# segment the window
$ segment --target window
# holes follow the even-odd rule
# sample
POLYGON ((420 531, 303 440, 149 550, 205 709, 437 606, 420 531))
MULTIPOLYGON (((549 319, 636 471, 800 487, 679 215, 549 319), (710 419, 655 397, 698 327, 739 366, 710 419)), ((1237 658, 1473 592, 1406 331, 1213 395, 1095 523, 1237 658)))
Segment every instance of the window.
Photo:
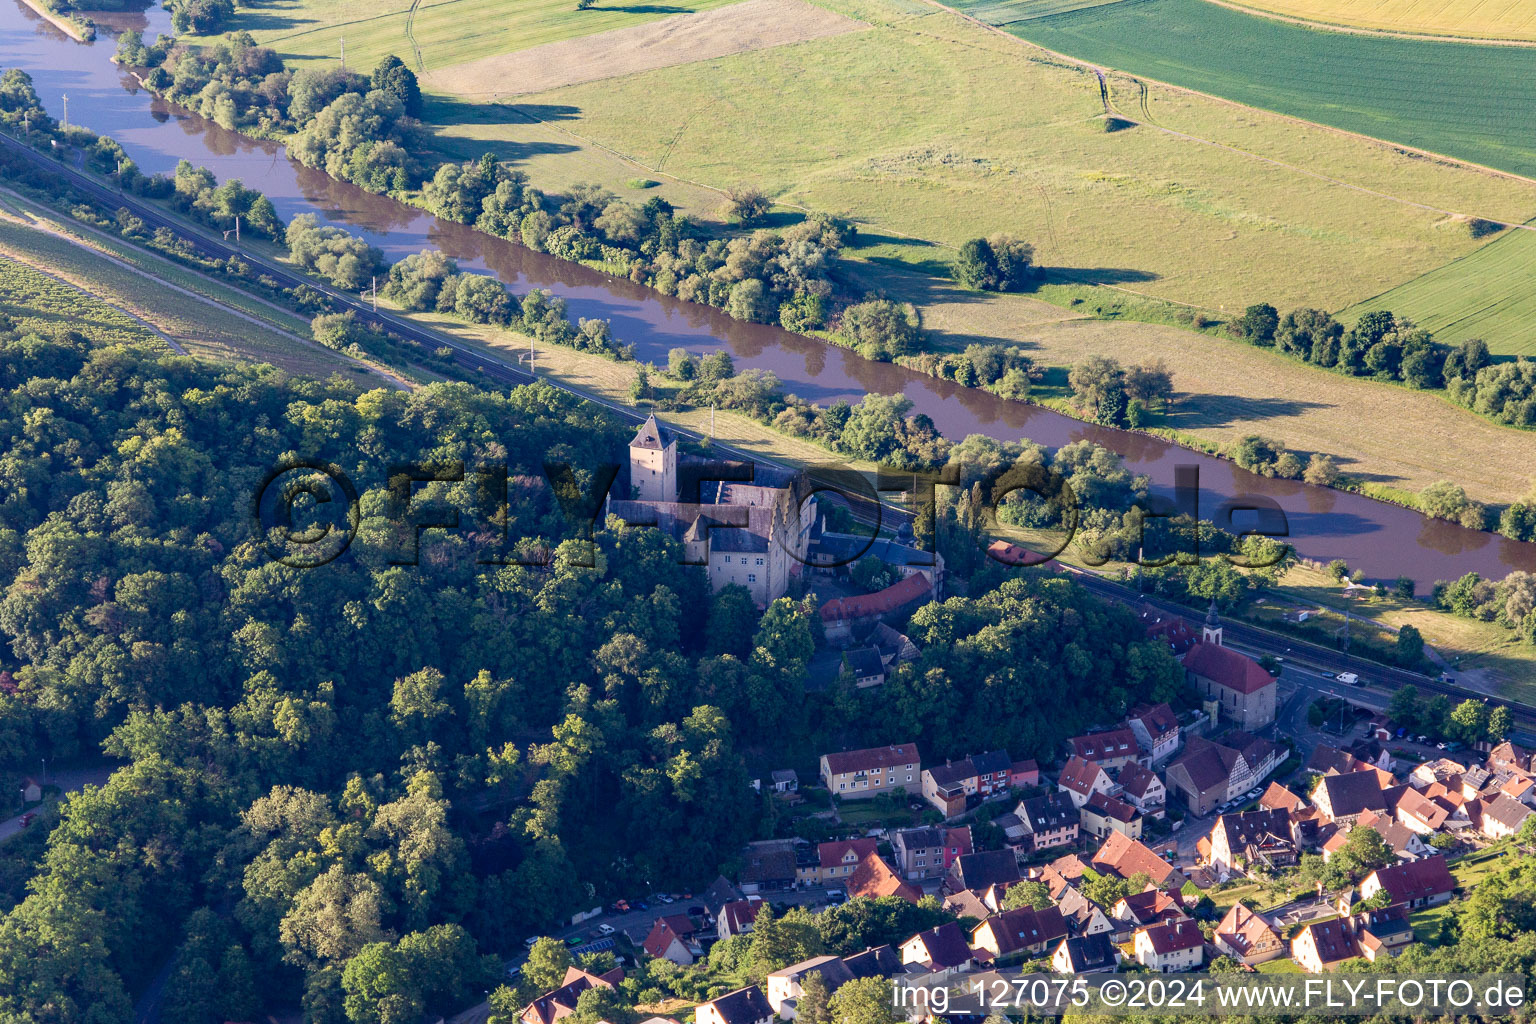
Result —
POLYGON ((765 560, 760 557, 756 559, 756 565, 761 566, 765 564, 765 560))
POLYGON ((749 573, 747 577, 749 583, 753 583, 757 582, 757 577, 755 573, 749 573))

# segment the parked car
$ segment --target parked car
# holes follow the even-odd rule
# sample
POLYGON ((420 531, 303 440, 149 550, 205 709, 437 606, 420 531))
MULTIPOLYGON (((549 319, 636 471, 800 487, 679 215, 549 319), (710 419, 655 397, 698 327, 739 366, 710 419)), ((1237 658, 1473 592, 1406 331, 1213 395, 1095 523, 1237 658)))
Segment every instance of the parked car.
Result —
POLYGON ((673 897, 667 894, 656 894, 655 898, 658 902, 669 905, 675 902, 673 897))
POLYGON ((530 936, 525 939, 524 942, 525 947, 531 949, 538 942, 540 937, 536 936, 530 936))
POLYGON ((586 943, 587 939, 584 935, 579 934, 568 937, 565 941, 566 945, 572 947, 577 947, 586 943))
POLYGON ((1447 750, 1447 744, 1443 741, 1436 743, 1436 749, 1443 751, 1447 750))
POLYGON ((1416 738, 1418 743, 1423 744, 1428 743, 1429 737, 1426 735, 1420 735, 1416 738))
POLYGON ((1247 798, 1254 799, 1260 796, 1263 791, 1259 788, 1254 788, 1246 794, 1247 798))
POLYGON ((841 890, 828 890, 825 895, 825 901, 828 906, 837 906, 846 902, 847 897, 845 891, 841 890))
POLYGON ((25 828, 30 826, 30 825, 36 817, 36 812, 28 812, 23 814, 20 820, 21 827, 25 828))
POLYGON ((646 911, 649 909, 649 905, 643 900, 638 900, 631 903, 632 909, 639 911, 646 911))
POLYGON ((605 936, 613 935, 616 931, 615 927, 607 923, 603 923, 598 926, 598 931, 605 936))

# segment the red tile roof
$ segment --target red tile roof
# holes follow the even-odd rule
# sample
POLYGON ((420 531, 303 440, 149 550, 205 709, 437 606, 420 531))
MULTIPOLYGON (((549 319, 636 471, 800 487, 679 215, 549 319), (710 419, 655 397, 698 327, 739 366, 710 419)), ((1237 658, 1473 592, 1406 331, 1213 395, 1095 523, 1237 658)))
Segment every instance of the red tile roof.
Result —
POLYGON ((848 879, 846 889, 849 896, 875 898, 895 895, 915 905, 921 898, 921 891, 902 881, 884 861, 871 851, 862 859, 852 875, 848 879))
POLYGON ((1177 874, 1176 870, 1144 844, 1119 832, 1109 832, 1104 844, 1093 857, 1092 865, 1096 870, 1109 871, 1126 880, 1138 873, 1145 873, 1153 883, 1161 887, 1177 874))
POLYGON ((1204 937, 1198 925, 1192 920, 1185 920, 1170 921, 1149 927, 1143 930, 1155 952, 1162 955, 1198 947, 1204 944, 1204 937))
POLYGON ((919 752, 916 744, 906 743, 880 747, 849 751, 833 752, 824 755, 831 773, 837 775, 860 772, 897 765, 920 764, 919 752))
POLYGON ((1275 685, 1275 679, 1254 660, 1234 650, 1215 644, 1201 642, 1193 646, 1185 657, 1183 664, 1186 669, 1227 688, 1243 694, 1252 694, 1268 686, 1275 685))
POLYGON ((831 599, 820 608, 820 616, 824 622, 869 618, 889 613, 932 594, 932 585, 923 573, 916 573, 882 590, 871 594, 831 599))
POLYGON ((866 856, 875 853, 878 845, 877 840, 872 838, 856 838, 858 839, 840 840, 819 843, 817 849, 820 868, 825 869, 843 866, 845 853, 854 853, 852 863, 857 864, 866 856))
POLYGON ((1378 869, 1372 876, 1388 893, 1393 903, 1405 903, 1427 898, 1454 891, 1456 883, 1446 864, 1444 856, 1435 856, 1378 869))

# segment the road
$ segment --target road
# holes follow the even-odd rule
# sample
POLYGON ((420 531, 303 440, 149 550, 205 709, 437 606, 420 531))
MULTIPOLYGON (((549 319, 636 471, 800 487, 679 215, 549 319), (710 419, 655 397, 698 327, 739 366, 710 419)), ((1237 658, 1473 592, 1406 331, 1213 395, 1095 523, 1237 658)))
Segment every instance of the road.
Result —
MULTIPOLYGON (((104 785, 114 769, 110 767, 94 767, 88 768, 67 769, 48 772, 47 785, 56 786, 66 795, 80 790, 86 785, 104 785)), ((21 823, 24 814, 19 814, 4 821, 0 821, 0 843, 3 843, 21 831, 23 827, 21 823)))

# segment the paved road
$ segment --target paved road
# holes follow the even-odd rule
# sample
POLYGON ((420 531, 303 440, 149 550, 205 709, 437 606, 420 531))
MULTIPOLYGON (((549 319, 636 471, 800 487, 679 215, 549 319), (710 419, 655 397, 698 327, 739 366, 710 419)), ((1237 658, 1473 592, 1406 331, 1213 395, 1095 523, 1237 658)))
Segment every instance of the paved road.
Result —
MULTIPOLYGON (((114 768, 109 767, 96 767, 92 768, 67 769, 48 772, 47 781, 48 786, 57 786, 65 794, 78 791, 85 785, 104 785, 114 768)), ((24 814, 19 814, 4 821, 0 821, 0 844, 22 831, 21 821, 24 814)))

